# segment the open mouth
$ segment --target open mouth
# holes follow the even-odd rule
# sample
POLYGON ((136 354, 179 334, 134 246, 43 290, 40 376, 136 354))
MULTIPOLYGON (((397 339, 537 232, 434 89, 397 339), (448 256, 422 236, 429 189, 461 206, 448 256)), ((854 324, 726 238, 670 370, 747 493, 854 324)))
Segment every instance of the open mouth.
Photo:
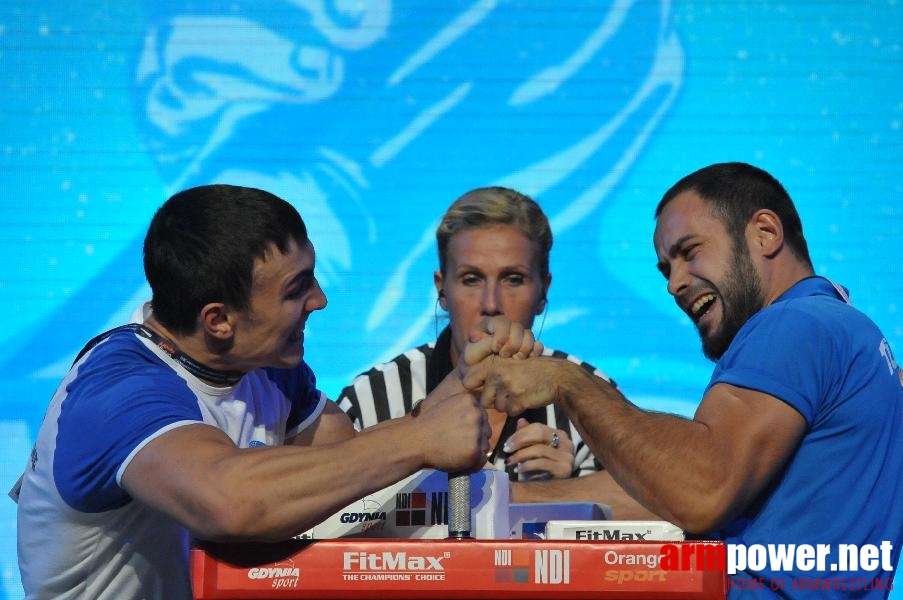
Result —
POLYGON ((693 320, 698 323, 701 318, 709 312, 714 305, 717 298, 714 294, 709 293, 699 297, 696 301, 694 301, 690 308, 690 315, 693 320))

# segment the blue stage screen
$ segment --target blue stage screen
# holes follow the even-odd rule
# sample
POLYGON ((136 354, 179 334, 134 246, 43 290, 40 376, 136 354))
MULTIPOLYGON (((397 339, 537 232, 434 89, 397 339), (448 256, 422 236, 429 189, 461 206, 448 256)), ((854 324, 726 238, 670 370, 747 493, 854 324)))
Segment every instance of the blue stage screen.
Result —
MULTIPOLYGON (((330 305, 307 322, 306 357, 331 398, 361 370, 433 338, 445 321, 434 300, 435 225, 448 204, 471 187, 509 185, 536 198, 550 217, 555 237, 548 311, 535 325, 546 345, 566 350, 606 371, 639 406, 691 415, 711 372, 693 326, 667 294, 652 247, 653 211, 663 192, 685 174, 713 162, 742 160, 763 167, 781 180, 799 207, 816 271, 850 288, 853 302, 879 324, 898 357, 903 355, 903 95, 903 3, 834 1, 474 0, 340 1, 258 0, 13 2, 0 6, 0 266, 0 395, 7 408, 0 424, 0 484, 11 486, 24 466, 47 402, 74 356, 88 338, 127 319, 149 295, 141 267, 143 233, 155 209, 175 190, 215 182, 260 186, 289 200, 302 212, 317 252, 317 273, 330 305)), ((15 555, 15 507, 0 502, 0 598, 22 598, 15 555)))

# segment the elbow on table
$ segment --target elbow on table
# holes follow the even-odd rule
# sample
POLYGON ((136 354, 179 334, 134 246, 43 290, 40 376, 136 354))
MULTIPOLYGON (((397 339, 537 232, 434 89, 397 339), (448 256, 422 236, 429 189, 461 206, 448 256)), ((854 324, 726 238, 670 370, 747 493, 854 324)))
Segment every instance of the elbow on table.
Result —
POLYGON ((669 510, 663 512, 668 520, 685 531, 697 535, 704 535, 720 531, 740 513, 742 508, 736 494, 726 487, 722 488, 702 491, 677 501, 669 510))
POLYGON ((196 515, 189 527, 194 535, 205 540, 222 542, 227 541, 275 541, 289 537, 288 533, 273 528, 266 515, 265 503, 253 498, 232 498, 219 498, 211 502, 196 515))

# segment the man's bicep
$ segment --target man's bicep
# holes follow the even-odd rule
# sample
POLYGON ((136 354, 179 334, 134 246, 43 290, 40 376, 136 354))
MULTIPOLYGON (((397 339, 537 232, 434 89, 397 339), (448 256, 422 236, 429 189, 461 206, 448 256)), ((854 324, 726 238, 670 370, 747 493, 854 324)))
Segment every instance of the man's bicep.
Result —
POLYGON ((134 455, 121 476, 121 485, 132 498, 168 515, 191 529, 202 527, 210 506, 216 506, 222 496, 219 486, 224 483, 217 476, 217 463, 239 451, 232 441, 220 430, 209 425, 197 423, 178 427, 163 434, 149 442, 134 455))
POLYGON ((340 442, 349 439, 356 434, 350 417, 334 402, 327 401, 322 412, 314 423, 286 441, 286 445, 312 446, 340 442))
POLYGON ((716 454, 724 462, 726 478, 725 486, 740 507, 746 506, 781 472, 792 457, 808 426, 804 417, 793 407, 777 397, 761 392, 720 382, 709 389, 699 407, 693 420, 708 426, 716 454))

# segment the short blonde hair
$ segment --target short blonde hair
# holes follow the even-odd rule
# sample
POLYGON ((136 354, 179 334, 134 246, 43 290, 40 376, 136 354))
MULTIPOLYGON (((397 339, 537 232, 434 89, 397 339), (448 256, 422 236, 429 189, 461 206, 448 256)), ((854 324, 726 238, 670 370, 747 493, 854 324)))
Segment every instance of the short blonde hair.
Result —
POLYGON ((549 272, 549 259, 553 238, 547 217, 541 208, 532 198, 515 190, 499 186, 493 186, 473 189, 460 197, 448 208, 436 230, 436 234, 440 272, 445 273, 448 245, 455 235, 465 230, 494 225, 514 225, 529 239, 535 242, 537 247, 537 257, 541 274, 544 278, 549 272))

